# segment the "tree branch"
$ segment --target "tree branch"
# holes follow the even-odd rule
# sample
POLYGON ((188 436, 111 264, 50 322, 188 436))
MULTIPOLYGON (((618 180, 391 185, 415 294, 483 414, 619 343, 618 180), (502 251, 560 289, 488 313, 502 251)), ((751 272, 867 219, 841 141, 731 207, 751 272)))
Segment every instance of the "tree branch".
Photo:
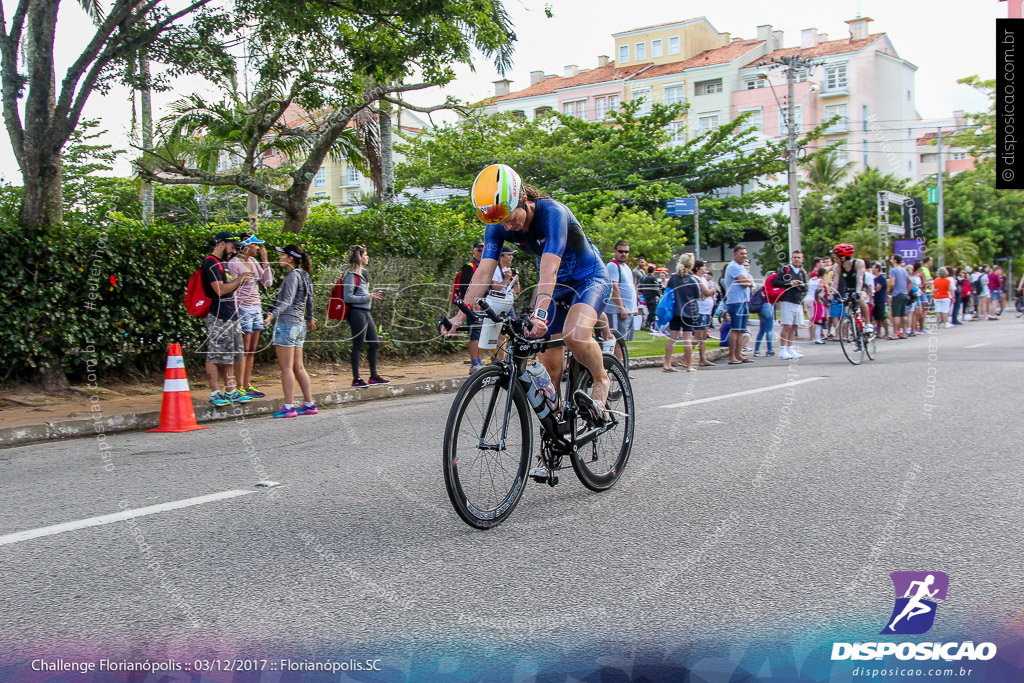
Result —
POLYGON ((442 104, 425 107, 414 105, 399 98, 395 98, 384 96, 379 98, 380 99, 398 105, 406 109, 429 114, 436 111, 450 109, 465 115, 469 109, 449 98, 442 104))

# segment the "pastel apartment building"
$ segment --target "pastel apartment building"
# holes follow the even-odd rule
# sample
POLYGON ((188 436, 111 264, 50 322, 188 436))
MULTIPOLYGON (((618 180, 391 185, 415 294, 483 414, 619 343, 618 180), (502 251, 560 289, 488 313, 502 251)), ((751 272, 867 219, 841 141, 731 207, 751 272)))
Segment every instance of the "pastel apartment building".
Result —
POLYGON ((785 70, 771 67, 771 60, 796 55, 816 61, 814 68, 797 74, 794 122, 801 134, 835 115, 839 117, 823 140, 827 143, 839 142, 839 160, 853 162, 853 174, 869 165, 899 177, 917 178, 920 157, 913 129, 918 118, 914 104, 916 66, 900 57, 886 33, 869 33, 870 18, 849 19, 849 35, 833 41, 812 27, 801 31, 799 47, 784 47, 784 34, 769 25, 757 26, 755 38, 744 40, 719 31, 704 17, 613 33, 615 62, 601 56, 595 69, 583 70, 570 64, 559 77, 534 70, 529 88, 512 92, 510 80, 496 81, 496 95, 481 103, 487 112, 509 111, 531 119, 552 110, 598 122, 623 101, 642 100, 641 112, 655 103, 689 103, 688 112, 670 125, 673 144, 688 141, 748 111, 751 125, 767 139, 786 138, 785 116, 779 109, 789 107, 785 70))

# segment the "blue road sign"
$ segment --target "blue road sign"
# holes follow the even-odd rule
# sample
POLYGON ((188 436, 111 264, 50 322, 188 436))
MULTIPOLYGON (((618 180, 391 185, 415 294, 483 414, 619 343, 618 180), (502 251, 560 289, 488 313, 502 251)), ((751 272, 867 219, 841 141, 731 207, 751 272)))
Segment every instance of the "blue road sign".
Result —
POLYGON ((693 197, 688 197, 684 198, 677 198, 666 201, 666 211, 668 216, 675 216, 694 215, 697 210, 697 198, 693 197))

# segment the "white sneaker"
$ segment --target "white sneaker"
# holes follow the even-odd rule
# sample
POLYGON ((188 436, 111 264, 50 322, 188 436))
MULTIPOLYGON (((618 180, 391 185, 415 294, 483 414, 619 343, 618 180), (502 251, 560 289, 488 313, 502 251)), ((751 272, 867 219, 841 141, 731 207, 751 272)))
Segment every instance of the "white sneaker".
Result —
POLYGON ((943 324, 944 329, 945 328, 952 328, 953 326, 951 323, 947 322, 943 324))
POLYGON ((824 345, 825 343, 823 340, 817 339, 812 343, 820 345, 824 345))
POLYGON ((870 324, 866 324, 864 327, 864 332, 869 333, 873 333, 874 331, 874 326, 870 324))
POLYGON ((529 472, 529 477, 535 477, 545 479, 549 478, 549 472, 547 468, 543 466, 536 466, 531 468, 529 472))
POLYGON ((803 354, 798 352, 795 348, 791 348, 790 351, 790 357, 793 359, 797 359, 802 358, 805 356, 803 354))
POLYGON ((784 360, 790 360, 794 358, 790 353, 787 348, 784 348, 779 351, 778 358, 784 360))

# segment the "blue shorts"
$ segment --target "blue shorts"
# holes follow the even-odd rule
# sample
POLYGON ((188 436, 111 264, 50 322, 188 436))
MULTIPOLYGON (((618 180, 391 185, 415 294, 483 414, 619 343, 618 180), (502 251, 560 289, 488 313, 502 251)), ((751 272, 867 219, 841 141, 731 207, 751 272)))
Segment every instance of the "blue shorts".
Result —
POLYGON ((730 316, 731 326, 731 331, 738 332, 745 332, 747 329, 747 325, 749 317, 749 302, 740 302, 738 303, 726 304, 726 309, 730 316))
POLYGON ((306 336, 307 327, 305 323, 285 323, 277 322, 274 327, 272 344, 275 346, 290 347, 302 347, 306 336))
POLYGON ((238 306, 238 314, 239 320, 243 334, 247 334, 265 329, 263 324, 264 318, 262 307, 258 306, 238 306))
POLYGON ((609 298, 612 291, 612 282, 599 274, 586 281, 567 285, 560 284, 556 285, 551 302, 548 308, 549 323, 548 330, 550 334, 561 334, 569 309, 575 304, 582 303, 592 307, 599 317, 604 310, 605 303, 609 298))
POLYGON ((698 314, 697 325, 695 326, 695 330, 706 330, 710 326, 711 320, 711 314, 698 314))
POLYGON ((838 301, 831 304, 829 308, 829 312, 828 317, 837 319, 842 317, 843 311, 843 305, 841 301, 838 301))
POLYGON ((993 301, 1001 301, 1002 297, 1002 290, 992 290, 990 293, 990 299, 993 301))

